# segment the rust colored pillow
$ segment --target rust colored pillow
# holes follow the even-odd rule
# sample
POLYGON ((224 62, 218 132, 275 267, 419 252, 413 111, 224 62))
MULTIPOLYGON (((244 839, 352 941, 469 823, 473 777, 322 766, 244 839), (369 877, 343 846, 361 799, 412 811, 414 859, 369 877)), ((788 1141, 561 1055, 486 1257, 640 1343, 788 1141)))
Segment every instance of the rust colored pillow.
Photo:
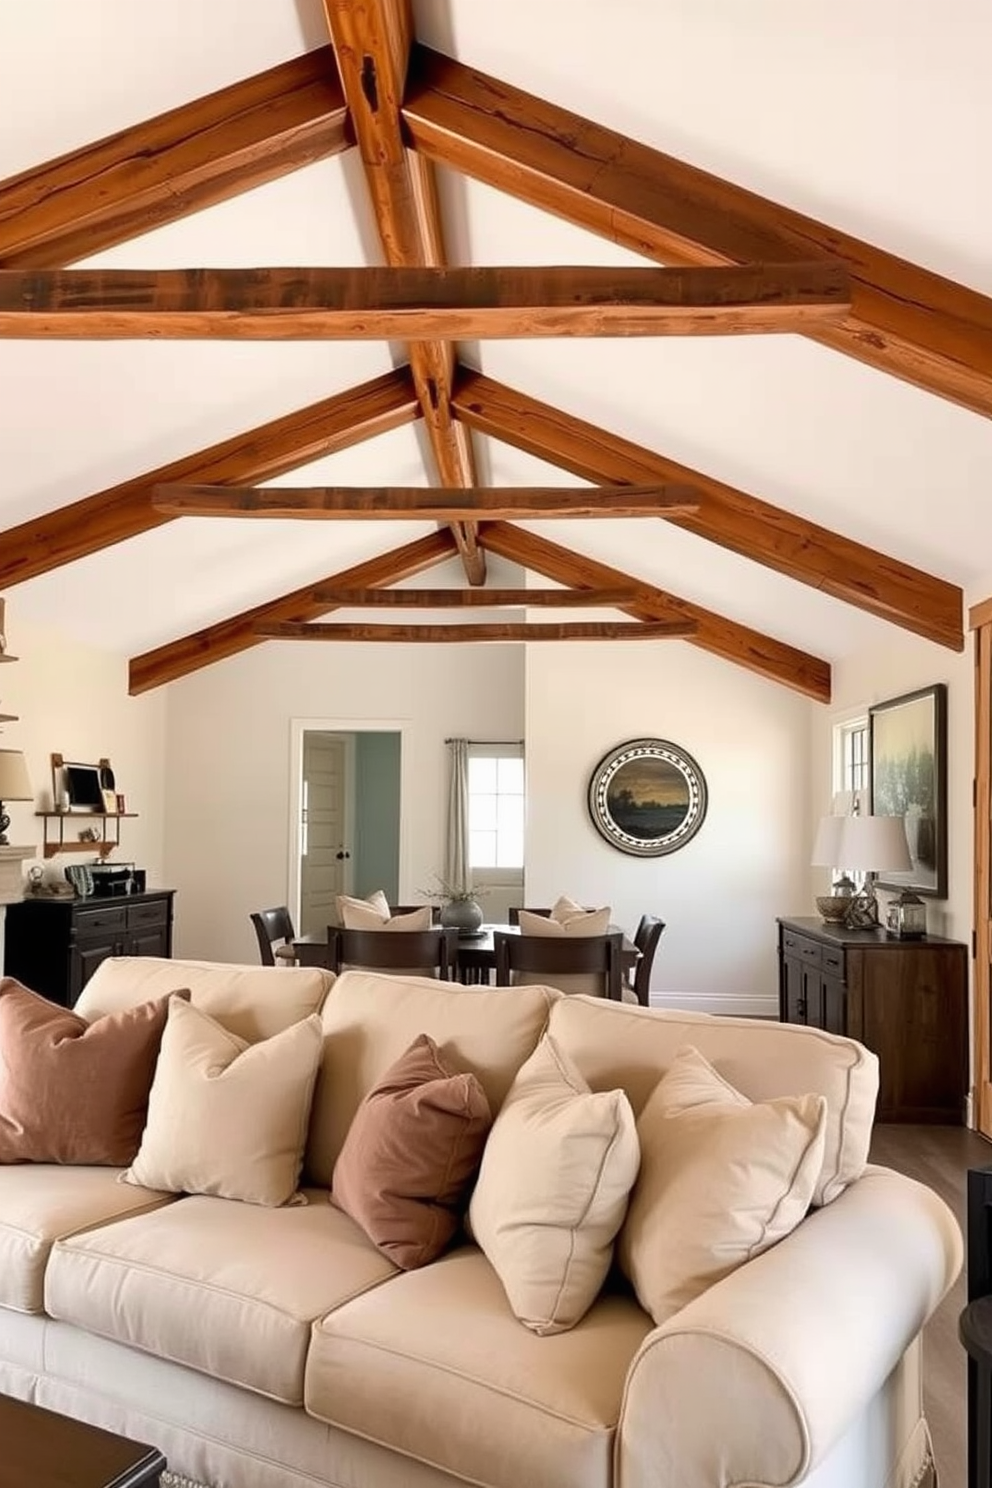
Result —
POLYGON ((433 1039, 421 1034, 368 1094, 355 1115, 333 1171, 331 1200, 354 1219, 384 1254, 404 1271, 432 1262, 450 1242, 459 1227, 470 1187, 478 1170, 492 1118, 486 1094, 476 1076, 446 1066, 433 1039))
MULTIPOLYGON (((0 1163, 35 1162, 117 1166, 127 1166, 137 1153, 147 1114, 148 1100, 170 998, 166 997, 88 1022, 71 1010, 54 1003, 7 977, 0 981, 0 1163)), ((170 994, 189 1000, 186 989, 170 994)))

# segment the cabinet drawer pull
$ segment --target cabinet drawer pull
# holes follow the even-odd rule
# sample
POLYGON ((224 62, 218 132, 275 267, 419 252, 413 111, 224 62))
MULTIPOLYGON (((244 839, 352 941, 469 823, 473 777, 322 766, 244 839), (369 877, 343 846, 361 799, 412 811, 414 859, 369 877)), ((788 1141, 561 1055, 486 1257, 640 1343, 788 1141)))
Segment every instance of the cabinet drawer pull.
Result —
POLYGON ((844 971, 844 957, 843 952, 824 949, 822 959, 823 969, 842 978, 844 971))

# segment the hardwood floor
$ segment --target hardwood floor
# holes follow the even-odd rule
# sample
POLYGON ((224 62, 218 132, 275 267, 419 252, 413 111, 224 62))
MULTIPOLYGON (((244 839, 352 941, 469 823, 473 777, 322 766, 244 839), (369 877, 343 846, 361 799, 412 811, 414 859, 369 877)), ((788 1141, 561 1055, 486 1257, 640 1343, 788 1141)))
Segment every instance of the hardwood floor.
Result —
MULTIPOLYGON (((925 1408, 933 1436, 940 1488, 967 1488, 966 1419, 966 1356, 957 1336, 958 1317, 966 1302, 966 1280, 963 1272, 928 1323, 924 1336, 924 1376, 925 1408)), ((875 1127, 870 1153, 871 1161, 894 1169, 936 1190, 955 1213, 964 1233, 966 1220, 966 1177, 968 1168, 992 1166, 992 1143, 962 1127, 883 1124, 875 1127)))

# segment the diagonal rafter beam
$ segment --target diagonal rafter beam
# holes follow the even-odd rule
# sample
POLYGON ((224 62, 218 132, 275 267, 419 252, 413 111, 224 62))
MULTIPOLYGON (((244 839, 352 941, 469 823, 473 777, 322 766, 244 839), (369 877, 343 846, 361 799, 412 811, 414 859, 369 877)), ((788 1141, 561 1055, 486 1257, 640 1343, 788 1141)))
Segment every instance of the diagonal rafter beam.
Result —
POLYGON ((986 416, 992 415, 992 299, 828 226, 418 45, 413 48, 403 109, 406 138, 424 155, 661 262, 693 265, 807 260, 821 255, 846 261, 852 280, 852 312, 843 321, 809 328, 805 333, 816 341, 986 416))
POLYGON ((330 47, 324 47, 148 120, 98 142, 0 182, 0 267, 49 267, 69 263, 348 148, 352 143, 345 104, 330 47))
POLYGON ((321 598, 321 590, 333 585, 347 588, 387 585, 412 577, 457 554, 454 535, 446 527, 415 541, 217 623, 131 659, 129 666, 129 694, 143 693, 262 643, 257 627, 272 623, 313 620, 329 611, 327 601, 321 598))
POLYGON ((699 503, 695 514, 674 514, 666 519, 728 549, 958 652, 964 648, 962 590, 958 587, 739 490, 475 372, 461 368, 453 398, 456 414, 478 432, 490 435, 590 481, 641 484, 653 481, 692 485, 699 503))
POLYGON ((487 549, 557 582, 576 588, 597 588, 633 585, 639 595, 635 603, 621 606, 634 620, 677 620, 694 622, 697 628, 689 643, 821 702, 831 701, 831 671, 829 663, 617 570, 511 524, 495 523, 483 526, 479 538, 487 549))
POLYGON ((413 420, 420 413, 407 369, 397 370, 108 489, 75 502, 0 533, 0 590, 22 582, 173 520, 152 506, 152 489, 160 483, 202 482, 228 484, 270 478, 413 420))
MULTIPOLYGON (((440 267, 446 263, 440 211, 433 168, 426 158, 407 152, 401 133, 400 113, 413 34, 410 0, 324 0, 324 9, 354 127, 386 263, 396 267, 440 267)), ((431 339, 410 342, 408 355, 429 443, 441 485, 467 488, 478 483, 470 431, 453 418, 449 404, 454 367, 454 348, 449 342, 431 339)), ((473 585, 485 583, 485 557, 478 544, 475 524, 453 524, 466 576, 473 585)))

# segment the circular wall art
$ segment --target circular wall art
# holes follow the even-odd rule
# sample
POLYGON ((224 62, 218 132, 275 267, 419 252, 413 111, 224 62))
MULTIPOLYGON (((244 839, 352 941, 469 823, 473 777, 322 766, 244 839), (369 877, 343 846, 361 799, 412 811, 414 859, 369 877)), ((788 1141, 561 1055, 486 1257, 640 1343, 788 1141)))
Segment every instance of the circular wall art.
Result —
POLYGON ((589 781, 588 806, 592 820, 600 834, 618 850, 636 856, 660 856, 680 849, 694 836, 704 821, 707 805, 706 781, 696 761, 686 751, 664 739, 642 738, 625 742, 610 751, 597 765, 589 781))

